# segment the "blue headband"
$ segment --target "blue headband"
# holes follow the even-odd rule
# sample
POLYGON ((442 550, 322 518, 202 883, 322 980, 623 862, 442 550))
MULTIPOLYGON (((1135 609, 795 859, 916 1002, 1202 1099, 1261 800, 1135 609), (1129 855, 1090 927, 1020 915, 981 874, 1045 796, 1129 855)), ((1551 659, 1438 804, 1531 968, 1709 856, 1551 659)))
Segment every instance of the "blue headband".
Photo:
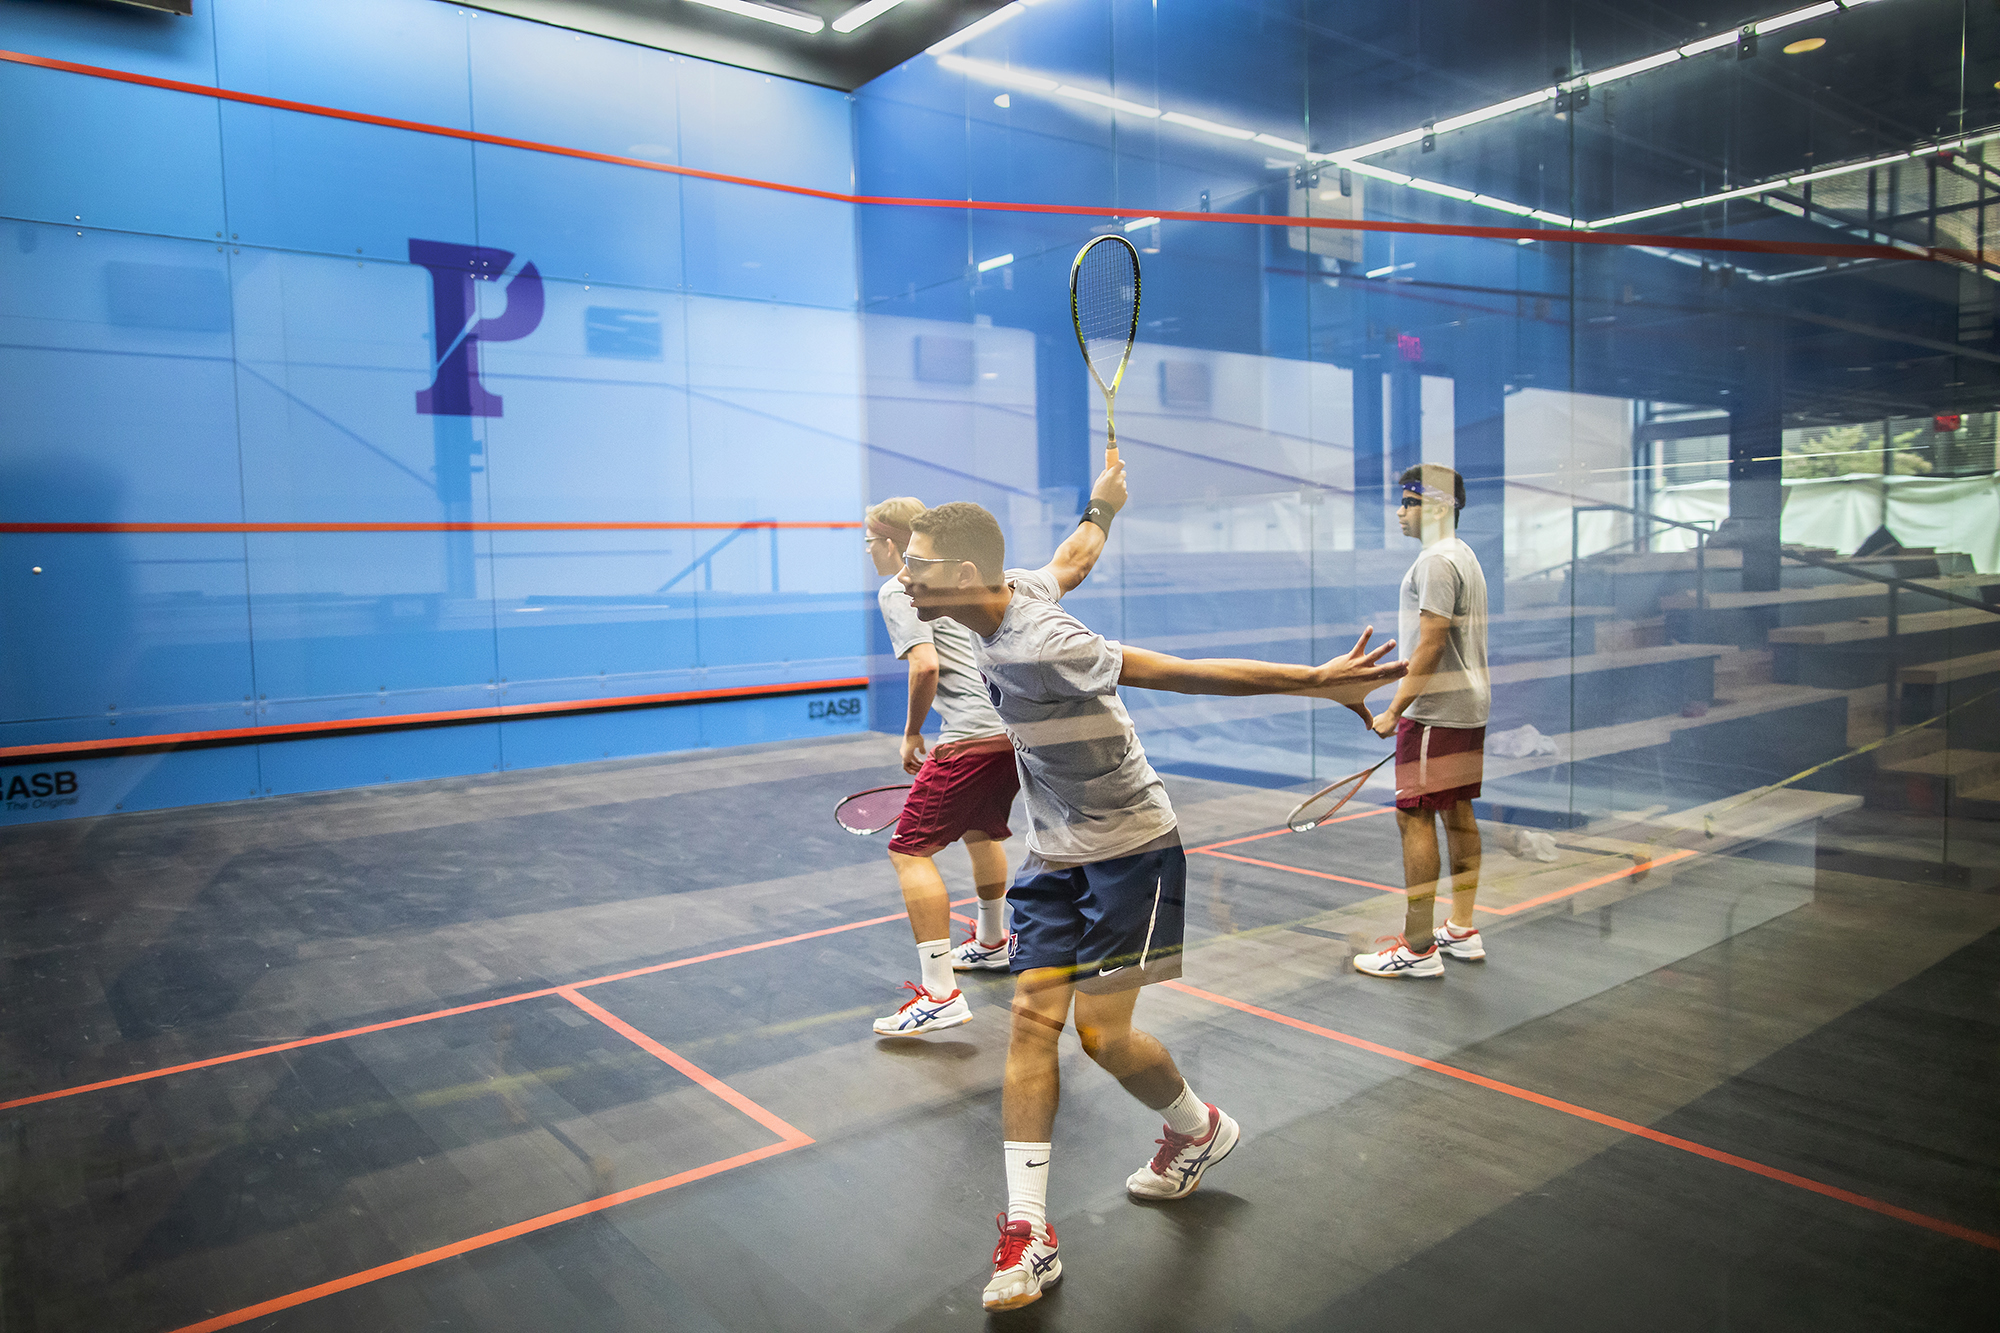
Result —
POLYGON ((1400 484, 1405 495, 1414 495, 1421 499, 1430 500, 1459 507, 1455 497, 1421 482, 1405 482, 1400 484))

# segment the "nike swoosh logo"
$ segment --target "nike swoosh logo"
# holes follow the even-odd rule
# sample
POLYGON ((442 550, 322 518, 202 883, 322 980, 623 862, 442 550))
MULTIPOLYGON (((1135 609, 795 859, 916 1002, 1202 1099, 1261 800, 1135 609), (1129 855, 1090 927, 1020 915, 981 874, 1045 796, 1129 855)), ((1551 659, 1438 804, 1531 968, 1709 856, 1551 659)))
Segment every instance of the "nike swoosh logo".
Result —
POLYGON ((930 953, 927 957, 932 960, 933 960, 945 957, 949 951, 930 953))
POLYGON ((1101 969, 1098 975, 1101 977, 1108 976, 1123 970, 1125 965, 1121 965, 1113 968, 1101 969))
POLYGON ((1040 1167, 1048 1165, 1047 1159, 1041 1162, 1028 1161, 1024 1163, 1024 1167, 1031 1168, 1040 1167))

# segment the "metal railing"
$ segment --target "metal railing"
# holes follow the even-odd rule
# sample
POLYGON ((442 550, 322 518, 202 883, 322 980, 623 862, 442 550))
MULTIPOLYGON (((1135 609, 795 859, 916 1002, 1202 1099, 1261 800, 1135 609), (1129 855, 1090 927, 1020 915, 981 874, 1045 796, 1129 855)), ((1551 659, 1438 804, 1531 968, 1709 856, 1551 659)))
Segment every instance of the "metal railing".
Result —
POLYGON ((769 563, 771 592, 780 592, 779 569, 779 533, 772 520, 757 520, 737 528, 705 551, 699 554, 685 567, 657 589, 656 593, 666 593, 699 570, 703 573, 703 591, 713 591, 713 559, 729 545, 750 532, 767 531, 770 539, 769 563))
MULTIPOLYGON (((1884 734, 1893 734, 1898 728, 1901 712, 1898 688, 1901 666, 1899 648, 1900 622, 1899 594, 1907 591, 1925 598, 2000 616, 2000 606, 1908 579, 1854 567, 1850 562, 1867 556, 1828 559, 1800 547, 1779 545, 1780 559, 1827 570, 1851 578, 1883 584, 1888 588, 1884 649, 1885 667, 1884 734)), ((1575 602, 1580 562, 1580 513, 1606 510, 1625 513, 1649 525, 1658 524, 1696 532, 1695 607, 1692 619, 1695 632, 1702 633, 1707 630, 1706 548, 1715 528, 1706 524, 1669 518, 1632 506, 1603 502, 1571 508, 1571 556, 1568 562, 1571 604, 1575 602)), ((1637 552, 1651 544, 1652 529, 1637 524, 1629 545, 1637 552)), ((1593 554, 1601 554, 1627 543, 1620 541, 1593 554)), ((1536 574, 1548 573, 1563 566, 1557 565, 1536 574)))

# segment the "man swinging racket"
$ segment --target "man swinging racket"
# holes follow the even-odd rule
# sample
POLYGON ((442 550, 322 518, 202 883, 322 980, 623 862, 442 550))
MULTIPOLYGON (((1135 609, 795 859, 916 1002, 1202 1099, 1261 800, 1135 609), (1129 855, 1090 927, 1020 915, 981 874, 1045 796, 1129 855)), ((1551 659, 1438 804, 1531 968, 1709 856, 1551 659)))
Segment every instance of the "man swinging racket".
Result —
POLYGON ((1029 821, 1029 854, 1010 886, 1016 984, 1002 1105, 1008 1204, 982 1304, 991 1311, 1034 1302, 1062 1271, 1045 1204, 1058 1085, 1057 1043, 1074 1003, 1077 1032, 1088 1055, 1166 1122, 1156 1152, 1125 1181, 1129 1194, 1144 1201, 1185 1198, 1239 1140, 1237 1122, 1197 1097, 1162 1044, 1131 1022, 1140 986, 1180 975, 1186 866, 1172 807, 1115 692, 1122 685, 1204 695, 1301 694, 1340 700, 1366 719, 1365 694, 1402 674, 1403 664, 1379 662, 1394 642, 1368 652, 1366 633, 1349 654, 1314 668, 1231 658, 1189 661, 1106 640, 1064 610, 1059 600, 1089 575, 1126 495, 1124 467, 1113 460, 1098 479, 1080 525, 1041 570, 1004 569, 1005 541, 995 517, 976 504, 952 502, 914 516, 901 580, 924 622, 950 617, 973 632, 975 659, 1018 756, 1029 821))
MULTIPOLYGON (((952 619, 924 623, 898 579, 892 576, 879 588, 878 601, 896 656, 909 664, 909 698, 900 764, 915 777, 888 850, 917 942, 921 981, 906 984, 915 994, 895 1012, 873 1022, 878 1036, 915 1036, 961 1025, 973 1017, 967 1001, 953 979, 954 970, 1004 970, 1008 967, 1005 913, 1008 819, 1018 786, 1013 750, 974 663, 970 632, 952 619), (963 841, 972 864, 980 914, 972 935, 954 950, 950 942, 949 897, 932 857, 953 841, 963 841), (938 745, 927 755, 921 728, 934 704, 943 719, 938 745)), ((873 505, 866 513, 867 549, 878 574, 895 575, 902 569, 911 518, 925 509, 920 500, 902 496, 873 505)))
POLYGON ((1408 648, 1408 669, 1390 705, 1372 723, 1378 735, 1395 737, 1396 804, 1407 890, 1405 934, 1382 942, 1388 947, 1354 958, 1356 969, 1377 977, 1442 977, 1445 957, 1480 962, 1487 956, 1473 918, 1482 847, 1472 804, 1481 792, 1483 746, 1491 696, 1487 652, 1487 588, 1476 554, 1455 532, 1465 501, 1464 481, 1452 468, 1423 463, 1401 474, 1398 519, 1404 535, 1419 538, 1424 546, 1401 584, 1399 630, 1408 648), (1442 863, 1434 824, 1442 818, 1451 874, 1452 908, 1447 923, 1435 925, 1435 900, 1442 863))

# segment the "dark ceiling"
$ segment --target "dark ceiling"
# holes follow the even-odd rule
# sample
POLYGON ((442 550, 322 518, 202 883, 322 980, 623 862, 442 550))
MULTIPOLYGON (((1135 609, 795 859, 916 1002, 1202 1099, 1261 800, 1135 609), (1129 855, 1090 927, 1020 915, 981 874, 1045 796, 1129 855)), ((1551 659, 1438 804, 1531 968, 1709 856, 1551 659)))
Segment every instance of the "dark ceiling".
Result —
POLYGON ((1000 7, 1007 0, 908 0, 852 33, 835 33, 830 23, 859 5, 862 0, 776 0, 767 7, 820 17, 830 25, 815 33, 805 33, 683 0, 482 0, 467 7, 516 16, 849 91, 918 54, 932 44, 1000 7))

